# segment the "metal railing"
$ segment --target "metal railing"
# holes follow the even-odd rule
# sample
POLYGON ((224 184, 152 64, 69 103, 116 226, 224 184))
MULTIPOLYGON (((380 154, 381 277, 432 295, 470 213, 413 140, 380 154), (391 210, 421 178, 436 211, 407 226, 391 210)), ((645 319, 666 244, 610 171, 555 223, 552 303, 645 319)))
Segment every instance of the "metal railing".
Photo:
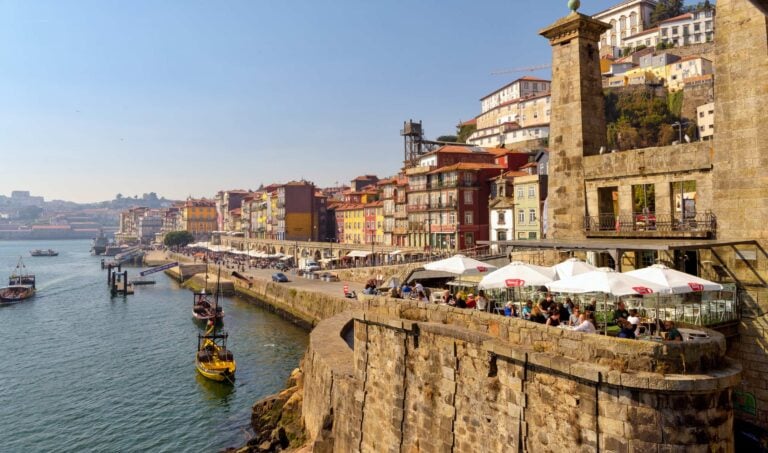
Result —
POLYGON ((685 219, 681 219, 679 214, 640 213, 632 214, 602 214, 595 216, 585 216, 584 221, 584 229, 588 232, 644 232, 648 231, 667 232, 697 232, 714 233, 716 229, 716 216, 712 213, 707 211, 690 215, 686 214, 685 219))

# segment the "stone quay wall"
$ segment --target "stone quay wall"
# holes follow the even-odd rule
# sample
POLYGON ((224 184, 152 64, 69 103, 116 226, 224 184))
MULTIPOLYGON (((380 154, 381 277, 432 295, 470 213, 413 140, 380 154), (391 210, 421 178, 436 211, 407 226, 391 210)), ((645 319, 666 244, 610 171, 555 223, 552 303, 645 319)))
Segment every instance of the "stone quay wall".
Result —
POLYGON ((310 346, 303 364, 306 380, 303 420, 315 451, 560 451, 574 448, 580 451, 733 451, 731 391, 740 379, 740 367, 725 357, 725 340, 713 331, 709 341, 675 344, 616 339, 572 332, 515 319, 434 305, 377 298, 363 301, 359 310, 322 321, 311 334, 310 346), (350 317, 354 323, 354 351, 342 339, 343 330, 349 328, 350 317))

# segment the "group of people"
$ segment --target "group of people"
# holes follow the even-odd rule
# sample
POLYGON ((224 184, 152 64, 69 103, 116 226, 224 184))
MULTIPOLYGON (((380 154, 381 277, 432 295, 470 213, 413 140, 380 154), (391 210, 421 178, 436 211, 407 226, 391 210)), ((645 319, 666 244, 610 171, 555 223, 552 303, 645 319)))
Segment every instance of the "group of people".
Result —
POLYGON ((576 306, 570 298, 566 298, 564 302, 556 302, 550 293, 544 298, 535 303, 529 298, 519 311, 515 305, 510 301, 505 304, 504 311, 505 316, 519 317, 530 321, 555 327, 564 326, 572 327, 574 331, 579 331, 589 333, 597 333, 596 322, 594 315, 594 304, 588 305, 583 308, 576 306))

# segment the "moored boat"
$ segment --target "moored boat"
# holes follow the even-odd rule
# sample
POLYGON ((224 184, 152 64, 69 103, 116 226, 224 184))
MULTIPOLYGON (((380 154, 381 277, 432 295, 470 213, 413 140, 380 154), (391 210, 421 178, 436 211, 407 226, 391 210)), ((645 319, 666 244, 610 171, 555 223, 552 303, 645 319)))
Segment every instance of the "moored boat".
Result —
POLYGON ((209 322, 208 321, 218 322, 222 321, 224 314, 222 307, 218 306, 218 302, 211 303, 204 289, 198 293, 194 293, 194 299, 192 313, 193 318, 199 321, 209 322))
POLYGON ((8 281, 8 286, 0 288, 0 302, 5 303, 16 303, 30 298, 35 295, 36 285, 35 275, 27 272, 26 267, 23 263, 23 260, 20 258, 14 270, 11 274, 8 281))
POLYGON ((205 334, 198 334, 198 344, 195 362, 197 371, 204 377, 218 382, 233 383, 235 378, 236 364, 232 352, 227 349, 227 345, 228 333, 216 333, 215 323, 211 322, 208 329, 205 334))
POLYGON ((52 249, 36 249, 30 251, 30 255, 34 257, 51 257, 58 256, 58 252, 52 249))

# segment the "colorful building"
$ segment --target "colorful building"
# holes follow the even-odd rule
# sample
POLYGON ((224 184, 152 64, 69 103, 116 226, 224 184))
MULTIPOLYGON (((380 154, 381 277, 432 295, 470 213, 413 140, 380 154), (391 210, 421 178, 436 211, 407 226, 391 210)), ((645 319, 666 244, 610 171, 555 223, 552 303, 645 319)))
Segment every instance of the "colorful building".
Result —
POLYGON ((181 225, 182 229, 188 231, 194 235, 196 239, 205 239, 209 238, 212 232, 217 230, 218 226, 216 204, 214 200, 188 198, 181 208, 181 225))

